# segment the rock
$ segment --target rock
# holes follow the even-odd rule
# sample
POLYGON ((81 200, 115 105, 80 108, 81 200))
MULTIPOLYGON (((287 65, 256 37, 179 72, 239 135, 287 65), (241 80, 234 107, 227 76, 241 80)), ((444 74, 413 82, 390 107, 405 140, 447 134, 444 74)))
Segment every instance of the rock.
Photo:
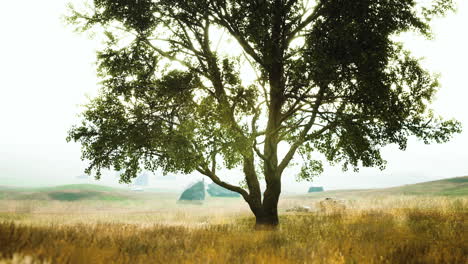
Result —
POLYGON ((208 186, 207 192, 213 197, 240 197, 240 194, 236 192, 231 191, 220 186, 214 183, 210 184, 208 186))
POLYGON ((182 194, 179 199, 179 201, 201 201, 205 199, 205 185, 203 181, 200 181, 195 183, 186 189, 182 194))
POLYGON ((323 192, 324 190, 324 188, 322 187, 310 187, 308 191, 308 193, 319 192, 323 192))
POLYGON ((335 199, 331 198, 325 198, 325 199, 319 202, 318 203, 316 207, 319 208, 320 211, 326 213, 338 213, 343 211, 346 209, 345 202, 342 200, 335 199))

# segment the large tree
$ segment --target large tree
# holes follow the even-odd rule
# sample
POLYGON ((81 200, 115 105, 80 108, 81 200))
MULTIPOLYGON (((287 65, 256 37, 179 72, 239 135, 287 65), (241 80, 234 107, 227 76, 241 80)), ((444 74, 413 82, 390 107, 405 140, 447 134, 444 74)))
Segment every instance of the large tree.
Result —
POLYGON ((385 145, 396 144, 403 150, 407 144, 408 137, 413 135, 425 142, 445 142, 455 133, 460 131, 460 124, 454 120, 445 121, 434 114, 428 107, 439 85, 435 76, 421 67, 419 60, 411 56, 397 40, 398 34, 409 31, 431 38, 430 19, 453 9, 451 0, 426 1, 420 5, 414 0, 167 0, 95 0, 83 9, 72 7, 68 19, 80 29, 102 36, 103 44, 97 54, 98 70, 102 80, 100 94, 86 106, 81 124, 70 129, 69 139, 82 143, 83 158, 91 161, 87 171, 99 177, 102 169, 122 170, 121 181, 128 182, 142 169, 187 174, 197 171, 221 186, 242 195, 256 217, 257 224, 278 225, 277 206, 281 191, 281 176, 293 159, 303 158, 300 178, 307 180, 323 171, 322 160, 352 168, 386 166, 379 150, 385 145), (238 185, 229 183, 222 176, 242 169, 245 181, 238 185), (267 188, 262 195, 260 185, 264 179, 267 188))

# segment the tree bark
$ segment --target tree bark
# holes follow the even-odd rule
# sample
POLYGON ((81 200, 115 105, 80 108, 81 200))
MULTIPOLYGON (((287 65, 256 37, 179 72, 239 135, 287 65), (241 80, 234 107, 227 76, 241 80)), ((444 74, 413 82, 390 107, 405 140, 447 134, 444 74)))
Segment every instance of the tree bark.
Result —
POLYGON ((256 218, 256 227, 262 227, 266 226, 269 227, 274 227, 279 224, 278 211, 278 203, 281 191, 281 185, 280 181, 273 181, 268 184, 265 192, 264 193, 263 201, 260 207, 256 208, 251 208, 256 218))
POLYGON ((275 209, 275 212, 264 212, 266 211, 259 212, 255 215, 256 217, 256 227, 260 229, 263 229, 264 227, 268 228, 270 227, 274 227, 278 226, 279 222, 277 211, 275 209))
POLYGON ((261 210, 255 213, 257 226, 276 226, 279 224, 278 213, 278 203, 281 191, 281 172, 278 168, 278 155, 279 129, 281 125, 282 108, 285 101, 284 92, 285 88, 284 67, 284 54, 285 50, 284 45, 285 37, 283 28, 284 24, 284 3, 280 0, 275 0, 272 14, 272 18, 270 42, 267 46, 266 56, 268 76, 270 88, 270 100, 267 126, 266 130, 264 150, 264 155, 266 159, 264 163, 264 170, 266 185, 261 210))

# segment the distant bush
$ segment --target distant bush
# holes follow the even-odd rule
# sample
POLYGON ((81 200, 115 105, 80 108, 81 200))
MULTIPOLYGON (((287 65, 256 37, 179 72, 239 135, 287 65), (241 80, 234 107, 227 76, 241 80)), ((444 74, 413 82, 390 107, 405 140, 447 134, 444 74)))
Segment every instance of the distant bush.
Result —
POLYGON ((186 189, 181 195, 179 199, 179 201, 200 201, 205 200, 205 185, 203 181, 200 181, 195 183, 186 189))
POLYGON ((240 195, 239 193, 228 190, 214 183, 210 184, 208 186, 207 192, 213 197, 240 197, 240 195))
POLYGON ((324 188, 322 187, 310 187, 308 191, 309 193, 318 192, 323 192, 324 190, 324 188))

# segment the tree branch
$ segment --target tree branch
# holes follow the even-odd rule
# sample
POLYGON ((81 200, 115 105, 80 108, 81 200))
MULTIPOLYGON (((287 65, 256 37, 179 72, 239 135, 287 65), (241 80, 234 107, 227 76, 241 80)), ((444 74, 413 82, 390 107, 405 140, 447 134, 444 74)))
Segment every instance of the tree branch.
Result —
POLYGON ((240 194, 247 200, 249 199, 249 193, 245 190, 238 186, 232 185, 223 181, 214 173, 207 168, 200 167, 196 169, 198 170, 197 171, 206 176, 210 178, 213 182, 222 187, 234 192, 236 192, 240 194))
POLYGON ((172 61, 173 61, 177 62, 190 69, 195 71, 199 74, 206 77, 206 73, 203 72, 184 61, 179 59, 167 52, 153 45, 147 38, 143 39, 145 43, 149 46, 159 54, 164 57, 172 61))
POLYGON ((320 1, 316 7, 315 7, 313 12, 293 30, 289 33, 286 39, 286 43, 289 44, 292 42, 292 41, 300 31, 301 31, 306 27, 320 16, 320 11, 322 6, 322 2, 320 1))
POLYGON ((290 148, 278 167, 278 169, 280 173, 281 174, 290 162, 291 160, 294 156, 297 150, 304 142, 308 133, 312 127, 314 123, 325 92, 325 88, 321 87, 319 91, 317 100, 314 106, 313 113, 310 120, 304 128, 300 135, 298 139, 290 148))
MULTIPOLYGON (((213 1, 211 6, 214 13, 217 17, 212 17, 217 24, 227 29, 230 34, 235 38, 244 51, 254 59, 259 64, 266 69, 267 67, 266 63, 263 60, 256 52, 255 50, 242 35, 236 27, 229 22, 230 18, 228 17, 226 7, 217 5, 215 4, 219 4, 219 1, 213 1)), ((222 3, 225 5, 225 2, 222 3)))

